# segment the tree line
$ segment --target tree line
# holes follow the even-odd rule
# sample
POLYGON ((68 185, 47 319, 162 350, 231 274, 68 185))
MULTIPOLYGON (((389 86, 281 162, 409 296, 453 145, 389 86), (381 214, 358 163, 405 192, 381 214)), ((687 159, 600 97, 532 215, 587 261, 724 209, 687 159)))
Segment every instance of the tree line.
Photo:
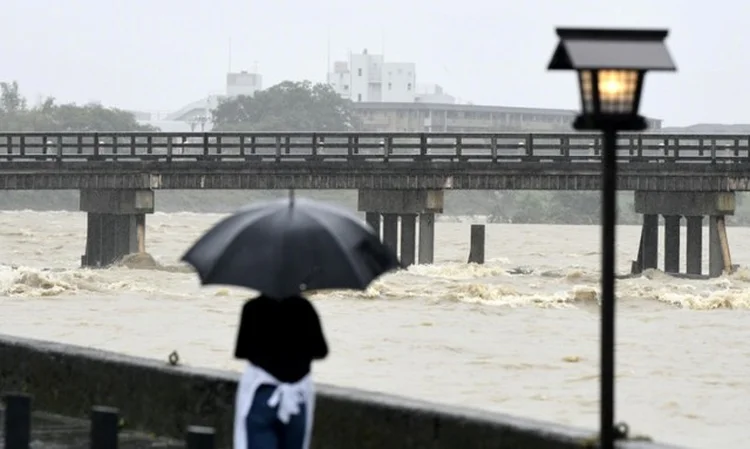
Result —
POLYGON ((0 82, 0 132, 116 132, 139 131, 154 131, 158 129, 148 125, 139 124, 132 113, 116 108, 108 108, 98 104, 77 105, 72 103, 66 104, 57 104, 54 98, 48 97, 35 106, 30 107, 26 98, 20 92, 18 82, 0 82))

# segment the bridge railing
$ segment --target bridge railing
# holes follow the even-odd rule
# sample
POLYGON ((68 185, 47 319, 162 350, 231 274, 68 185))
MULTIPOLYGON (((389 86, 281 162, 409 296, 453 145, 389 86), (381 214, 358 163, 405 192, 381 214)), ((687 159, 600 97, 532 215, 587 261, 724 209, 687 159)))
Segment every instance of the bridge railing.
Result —
MULTIPOLYGON (((56 161, 60 162, 103 161, 161 161, 172 162, 206 160, 235 162, 246 161, 279 162, 310 161, 352 161, 361 160, 377 162, 428 161, 520 162, 526 161, 573 162, 599 160, 602 149, 602 140, 599 134, 567 133, 277 133, 160 133, 0 133, 0 161, 56 161)), ((750 136, 732 135, 713 135, 623 134, 618 139, 618 158, 623 161, 722 163, 731 162, 750 162, 750 136)))

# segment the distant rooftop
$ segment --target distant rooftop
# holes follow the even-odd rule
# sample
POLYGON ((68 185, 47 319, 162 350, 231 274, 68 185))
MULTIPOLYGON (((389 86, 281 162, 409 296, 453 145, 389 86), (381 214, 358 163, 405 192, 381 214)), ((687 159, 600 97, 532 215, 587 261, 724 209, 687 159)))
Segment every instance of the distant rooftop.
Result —
POLYGON ((412 103, 363 102, 355 102, 353 105, 355 109, 384 110, 441 110, 456 111, 479 112, 518 113, 527 113, 543 115, 545 114, 564 115, 569 115, 573 116, 580 113, 576 110, 534 108, 502 106, 479 105, 469 104, 425 103, 416 102, 412 103))
POLYGON ((192 102, 184 106, 178 110, 169 114, 164 118, 167 120, 182 120, 191 113, 197 110, 202 110, 208 112, 217 107, 220 99, 224 97, 223 95, 208 95, 210 96, 192 102))

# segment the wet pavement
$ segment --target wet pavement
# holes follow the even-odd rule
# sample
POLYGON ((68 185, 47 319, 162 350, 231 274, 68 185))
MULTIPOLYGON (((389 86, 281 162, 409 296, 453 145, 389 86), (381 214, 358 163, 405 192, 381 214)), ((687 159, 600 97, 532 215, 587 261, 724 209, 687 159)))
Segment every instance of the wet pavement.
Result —
MULTIPOLYGON (((38 412, 32 415, 31 449, 89 449, 89 437, 90 427, 87 421, 38 412)), ((146 449, 150 448, 169 449, 181 449, 185 447, 183 442, 155 437, 122 429, 119 435, 119 449, 146 449)), ((4 412, 0 407, 0 449, 5 449, 4 436, 4 412)))

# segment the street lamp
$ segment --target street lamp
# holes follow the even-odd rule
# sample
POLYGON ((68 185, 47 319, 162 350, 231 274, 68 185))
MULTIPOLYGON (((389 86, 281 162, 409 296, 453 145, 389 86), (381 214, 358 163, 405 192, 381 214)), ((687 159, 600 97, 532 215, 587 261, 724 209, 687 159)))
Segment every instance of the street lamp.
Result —
POLYGON ((638 114, 644 77, 647 71, 676 71, 675 66, 664 43, 668 30, 585 29, 557 28, 557 34, 560 40, 548 66, 548 70, 576 70, 579 78, 582 111, 573 124, 576 130, 600 130, 603 134, 602 169, 602 211, 601 308, 600 449, 613 449, 615 437, 624 437, 622 429, 616 429, 614 424, 615 330, 615 243, 617 172, 616 156, 617 132, 621 130, 640 131, 647 128, 646 119, 638 114))

